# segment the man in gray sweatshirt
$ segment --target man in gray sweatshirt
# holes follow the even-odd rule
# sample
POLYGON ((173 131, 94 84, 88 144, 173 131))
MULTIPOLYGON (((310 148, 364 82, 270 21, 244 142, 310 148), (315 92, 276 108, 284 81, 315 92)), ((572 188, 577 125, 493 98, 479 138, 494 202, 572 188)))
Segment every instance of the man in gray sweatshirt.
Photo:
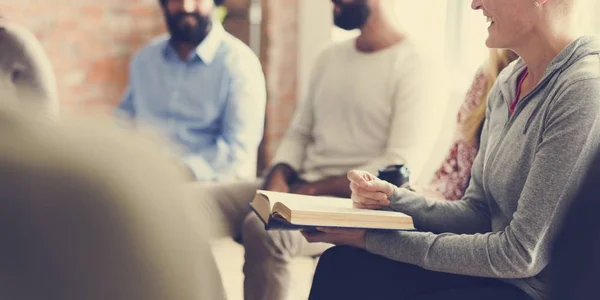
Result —
MULTIPOLYGON (((550 272, 553 267, 550 258, 551 247, 562 219, 600 143, 600 41, 591 37, 582 37, 569 44, 549 65, 544 76, 536 87, 519 101, 512 115, 508 109, 513 101, 520 75, 524 73, 525 65, 521 58, 502 72, 490 93, 486 122, 483 129, 480 151, 473 166, 471 182, 462 200, 452 202, 429 199, 405 189, 395 189, 390 199, 390 208, 413 216, 418 232, 367 232, 363 245, 368 252, 402 263, 419 266, 433 274, 457 274, 476 280, 492 278, 516 287, 534 299, 546 299, 550 272)), ((340 254, 352 248, 332 248, 322 256, 311 295, 318 298, 343 286, 352 286, 343 274, 356 266, 348 255, 340 254)), ((435 287, 444 284, 432 278, 426 290, 435 292, 435 287)), ((307 239, 314 241, 328 241, 320 237, 307 233, 307 239)), ((408 293, 412 286, 404 282, 407 287, 396 293, 408 293)), ((377 272, 382 270, 367 264, 366 270, 377 272)), ((371 290, 386 289, 384 282, 371 290)), ((387 259, 387 264, 395 264, 387 259)))

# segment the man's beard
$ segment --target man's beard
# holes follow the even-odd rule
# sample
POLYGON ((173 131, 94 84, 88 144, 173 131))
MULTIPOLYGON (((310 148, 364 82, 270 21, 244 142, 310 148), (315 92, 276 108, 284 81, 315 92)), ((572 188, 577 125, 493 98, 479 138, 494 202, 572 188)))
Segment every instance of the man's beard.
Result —
POLYGON ((206 38, 212 27, 212 21, 210 17, 201 15, 197 13, 179 13, 174 15, 166 15, 166 21, 169 32, 170 32, 172 41, 198 45, 206 38), (195 25, 191 25, 184 22, 187 17, 191 17, 195 18, 197 23, 195 25))
POLYGON ((349 30, 358 29, 364 26, 370 15, 370 9, 368 5, 365 0, 360 0, 354 3, 344 3, 338 0, 333 0, 334 3, 338 4, 341 9, 339 13, 337 14, 334 13, 334 24, 338 27, 342 29, 349 30))

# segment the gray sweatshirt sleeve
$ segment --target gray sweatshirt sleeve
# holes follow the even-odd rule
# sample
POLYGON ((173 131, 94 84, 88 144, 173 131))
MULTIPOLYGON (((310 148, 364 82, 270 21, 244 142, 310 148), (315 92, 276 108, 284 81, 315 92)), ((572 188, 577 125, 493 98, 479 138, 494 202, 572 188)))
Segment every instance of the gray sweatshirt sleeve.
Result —
MULTIPOLYGON (((559 95, 546 116, 544 131, 519 200, 518 208, 507 227, 497 232, 469 234, 414 232, 397 232, 391 233, 369 232, 367 236, 367 251, 395 260, 416 265, 434 271, 495 278, 527 278, 537 275, 549 263, 549 251, 559 221, 564 213, 563 205, 572 199, 578 183, 585 174, 586 166, 591 160, 598 146, 598 126, 600 85, 597 78, 573 83, 559 95)), ((466 204, 432 204, 429 200, 419 206, 416 198, 405 202, 397 198, 395 206, 402 206, 404 211, 415 212, 417 220, 425 227, 449 228, 462 217, 472 218, 472 224, 479 225, 487 215, 478 220, 472 215, 485 212, 471 195, 467 195, 466 204), (435 217, 429 217, 417 211, 421 209, 435 217)), ((481 156, 477 163, 477 168, 481 168, 481 156)), ((474 178, 475 184, 480 179, 474 178)), ((458 227, 470 225, 465 223, 458 227)), ((478 191, 475 196, 481 196, 478 191)))

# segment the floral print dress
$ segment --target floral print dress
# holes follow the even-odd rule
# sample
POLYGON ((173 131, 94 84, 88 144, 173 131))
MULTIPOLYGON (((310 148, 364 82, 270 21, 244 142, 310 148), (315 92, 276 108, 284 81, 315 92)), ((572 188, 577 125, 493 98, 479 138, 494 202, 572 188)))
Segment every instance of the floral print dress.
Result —
POLYGON ((423 193, 429 196, 449 200, 456 200, 461 199, 468 185, 470 178, 472 165, 478 150, 478 145, 470 141, 466 134, 466 130, 465 123, 470 115, 480 103, 484 95, 487 91, 488 84, 488 80, 484 71, 481 68, 477 73, 473 82, 466 95, 465 100, 459 110, 457 117, 457 127, 454 138, 454 141, 446 157, 428 185, 423 188, 423 193))

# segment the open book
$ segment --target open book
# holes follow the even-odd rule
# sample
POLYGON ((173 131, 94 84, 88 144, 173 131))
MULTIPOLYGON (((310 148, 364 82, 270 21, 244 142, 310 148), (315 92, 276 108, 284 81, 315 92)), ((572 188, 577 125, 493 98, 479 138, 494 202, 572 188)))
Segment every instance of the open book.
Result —
POLYGON ((258 190, 250 206, 265 224, 266 229, 291 230, 313 229, 317 227, 329 227, 398 230, 414 230, 413 220, 410 216, 397 212, 359 209, 353 207, 352 200, 342 198, 309 196, 258 190))

